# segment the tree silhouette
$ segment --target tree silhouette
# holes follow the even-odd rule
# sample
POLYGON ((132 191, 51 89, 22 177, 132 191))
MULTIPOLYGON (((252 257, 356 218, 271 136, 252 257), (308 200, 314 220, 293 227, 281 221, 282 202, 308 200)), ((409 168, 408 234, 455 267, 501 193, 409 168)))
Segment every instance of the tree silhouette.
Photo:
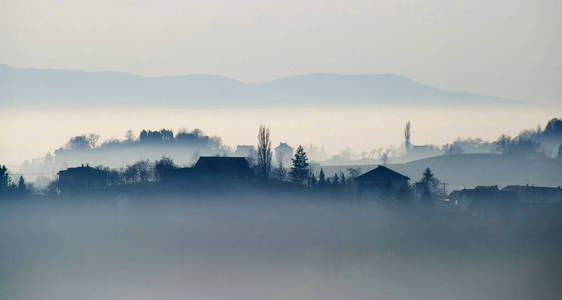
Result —
POLYGON ((78 136, 72 137, 66 145, 66 148, 70 150, 82 150, 91 149, 91 143, 87 136, 85 135, 82 135, 78 136))
POLYGON ((7 191, 10 185, 11 180, 9 174, 7 167, 4 165, 0 165, 0 193, 7 191))
POLYGON ((512 138, 504 134, 499 137, 493 144, 495 150, 505 155, 531 156, 532 157, 541 156, 545 154, 541 150, 541 143, 539 142, 524 136, 519 136, 512 139, 512 138))
POLYGON ((340 182, 339 175, 338 177, 337 172, 333 177, 332 181, 332 185, 334 186, 338 186, 340 182))
POLYGON ((405 144, 406 151, 409 151, 411 146, 411 122, 408 120, 405 126, 404 132, 405 144))
POLYGON ((353 168, 351 167, 347 169, 350 179, 353 179, 357 177, 361 174, 361 168, 353 168))
POLYGON ((257 152, 258 166, 257 164, 258 170, 258 175, 264 178, 268 178, 271 172, 272 162, 272 155, 270 135, 270 130, 263 125, 260 125, 258 135, 258 148, 257 152))
POLYGON ((438 186, 439 182, 437 178, 435 177, 430 168, 426 168, 422 175, 422 179, 419 181, 425 184, 427 186, 431 188, 435 188, 438 186))
POLYGON ((308 177, 309 177, 310 173, 309 165, 307 155, 302 146, 299 145, 293 159, 292 160, 291 175, 293 182, 301 185, 305 184, 308 177))
POLYGON ((543 130, 543 135, 562 135, 562 119, 554 118, 549 121, 545 127, 544 132, 543 130))
POLYGON ((163 156, 160 160, 156 161, 154 165, 154 172, 155 178, 158 182, 159 181, 161 180, 165 172, 169 170, 177 168, 178 167, 174 164, 173 160, 165 156, 163 156))
POLYGON ((141 182, 148 182, 151 176, 152 172, 152 166, 149 160, 141 160, 139 161, 138 161, 134 164, 136 167, 138 178, 141 182))
POLYGON ((125 181, 129 183, 133 183, 137 181, 138 175, 137 177, 138 171, 136 165, 128 165, 125 169, 124 173, 125 181))
POLYGON ((18 181, 18 187, 17 185, 18 192, 23 193, 25 193, 27 188, 26 189, 26 184, 23 176, 20 176, 19 180, 18 181))
POLYGON ((95 148, 96 147, 99 140, 100 140, 101 136, 98 134, 97 134, 92 133, 88 135, 86 139, 87 139, 88 143, 89 143, 91 148, 95 148))
POLYGON ((135 141, 136 137, 134 133, 130 128, 126 133, 125 138, 126 139, 125 142, 130 143, 131 143, 135 141))
POLYGON ((388 151, 386 151, 381 155, 380 160, 382 165, 387 165, 389 161, 389 158, 388 151))
POLYGON ((422 194, 421 198, 422 202, 427 202, 433 199, 433 194, 437 193, 438 185, 439 185, 439 181, 434 175, 430 169, 431 168, 426 168, 424 172, 420 181, 422 183, 423 187, 422 194))
POLYGON ((321 169, 319 174, 318 183, 318 187, 323 188, 327 185, 327 183, 324 171, 321 169))
POLYGON ((318 184, 318 182, 314 173, 313 172, 309 172, 308 181, 307 183, 309 187, 313 188, 317 186, 318 184))

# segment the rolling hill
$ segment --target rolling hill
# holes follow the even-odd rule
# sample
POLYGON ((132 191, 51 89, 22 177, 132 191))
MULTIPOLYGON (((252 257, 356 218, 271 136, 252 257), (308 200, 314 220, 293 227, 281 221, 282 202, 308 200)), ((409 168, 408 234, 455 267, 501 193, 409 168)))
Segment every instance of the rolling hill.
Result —
MULTIPOLYGON (((410 182, 419 181, 424 170, 429 167, 440 181, 448 183, 448 188, 473 187, 477 185, 496 185, 503 186, 513 184, 523 185, 528 184, 540 186, 562 186, 562 159, 527 159, 497 154, 460 154, 458 155, 446 155, 417 160, 401 164, 389 164, 388 167, 411 178, 410 182)), ((323 167, 327 174, 346 170, 347 166, 331 166, 323 167)), ((376 166, 370 165, 360 166, 363 173, 376 166)))
POLYGON ((199 75, 156 77, 146 77, 120 72, 91 72, 67 70, 35 69, 23 69, 0 65, 0 106, 5 107, 40 106, 107 106, 126 105, 198 107, 205 106, 260 106, 307 105, 372 105, 379 104, 442 105, 488 105, 514 103, 512 101, 490 96, 443 90, 425 85, 404 77, 389 74, 363 75, 313 74, 288 77, 258 84, 249 84, 225 77, 214 75, 199 75))

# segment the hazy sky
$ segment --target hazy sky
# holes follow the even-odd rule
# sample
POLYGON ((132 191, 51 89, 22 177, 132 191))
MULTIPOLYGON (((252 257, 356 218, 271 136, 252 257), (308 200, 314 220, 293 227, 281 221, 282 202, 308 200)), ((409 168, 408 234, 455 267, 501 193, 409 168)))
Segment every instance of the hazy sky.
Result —
POLYGON ((203 1, 75 0, 71 1, 49 0, 0 0, 0 63, 20 67, 123 71, 152 76, 203 73, 221 74, 249 82, 259 82, 290 75, 319 72, 338 73, 393 73, 403 75, 437 87, 488 94, 559 106, 562 101, 562 22, 560 16, 562 5, 560 0, 530 1, 513 0, 483 1, 468 0, 400 1, 319 1, 295 0, 203 1))
POLYGON ((258 124, 266 124, 271 130, 274 147, 280 142, 286 142, 293 146, 308 145, 323 146, 330 156, 347 149, 357 154, 392 145, 399 146, 403 141, 403 128, 407 120, 412 120, 412 142, 419 145, 428 144, 442 145, 451 142, 458 137, 479 137, 490 141, 505 133, 514 136, 524 129, 534 129, 538 124, 544 128, 547 121, 556 116, 562 116, 562 109, 550 110, 483 108, 471 110, 467 109, 444 108, 440 109, 430 108, 425 109, 396 107, 384 108, 366 108, 347 109, 313 108, 237 109, 150 109, 59 111, 0 111, 0 117, 5 127, 14 129, 0 131, 0 161, 16 169, 22 161, 43 156, 66 144, 70 137, 82 134, 97 133, 102 135, 102 140, 113 138, 123 139, 127 129, 131 129, 137 134, 144 128, 156 130, 167 128, 177 131, 182 128, 192 129, 198 127, 208 134, 220 136, 225 144, 233 148, 240 144, 256 144, 258 124))

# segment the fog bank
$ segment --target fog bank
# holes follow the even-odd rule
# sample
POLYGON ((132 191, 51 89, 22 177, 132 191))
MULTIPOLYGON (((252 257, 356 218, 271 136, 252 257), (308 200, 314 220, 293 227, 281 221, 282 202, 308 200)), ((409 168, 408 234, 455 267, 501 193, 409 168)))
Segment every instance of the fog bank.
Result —
POLYGON ((429 210, 390 210, 372 203, 350 203, 295 199, 271 199, 261 196, 254 199, 195 199, 180 201, 166 198, 122 201, 91 199, 74 199, 46 202, 0 202, 0 297, 7 299, 250 299, 553 299, 560 294, 560 223, 553 213, 541 215, 540 219, 528 214, 523 218, 486 221, 449 211, 429 210))

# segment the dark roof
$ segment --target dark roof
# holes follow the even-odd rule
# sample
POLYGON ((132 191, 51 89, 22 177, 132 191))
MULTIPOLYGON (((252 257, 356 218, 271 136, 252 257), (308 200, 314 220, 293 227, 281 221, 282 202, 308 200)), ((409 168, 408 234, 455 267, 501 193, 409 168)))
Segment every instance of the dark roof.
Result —
POLYGON ((526 203, 545 203, 562 202, 562 189, 559 187, 542 187, 532 186, 510 185, 502 189, 502 191, 511 192, 517 194, 522 201, 526 203))
POLYGON ((468 198, 475 204, 483 204, 487 203, 491 204, 506 203, 519 203, 516 193, 509 191, 505 191, 497 189, 489 188, 475 188, 473 189, 465 189, 458 191, 454 191, 449 194, 448 198, 452 200, 460 200, 464 198, 468 198))
POLYGON ((386 167, 379 165, 378 167, 356 178, 356 180, 361 181, 388 181, 405 180, 409 180, 410 178, 406 176, 392 170, 386 167))
POLYGON ((97 169, 98 168, 93 168, 89 166, 79 166, 81 167, 67 168, 66 170, 62 170, 58 172, 58 176, 65 175, 85 174, 90 175, 106 175, 108 171, 97 169))
POLYGON ((549 187, 529 186, 514 185, 511 185, 507 186, 502 189, 503 191, 522 192, 544 193, 546 192, 550 193, 555 192, 555 193, 562 192, 562 189, 559 187, 549 187))
POLYGON ((292 152, 293 148, 286 143, 281 142, 275 149, 276 151, 278 150, 282 150, 286 149, 287 150, 291 150, 292 152))
POLYGON ((498 187, 497 185, 487 186, 479 186, 481 185, 474 187, 474 190, 478 190, 493 191, 499 191, 498 187))
POLYGON ((248 176, 252 175, 248 162, 245 157, 219 157, 201 156, 193 168, 198 172, 217 174, 233 174, 241 176, 248 176))

